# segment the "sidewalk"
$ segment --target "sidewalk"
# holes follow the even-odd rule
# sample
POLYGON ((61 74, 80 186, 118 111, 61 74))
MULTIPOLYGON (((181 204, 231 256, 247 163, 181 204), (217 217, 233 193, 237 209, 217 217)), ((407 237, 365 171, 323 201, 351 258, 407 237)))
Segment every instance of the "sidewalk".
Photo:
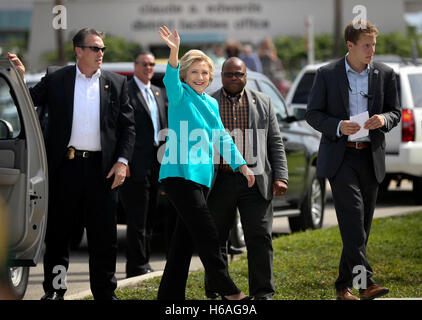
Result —
MULTIPOLYGON (((117 288, 117 289, 128 288, 136 287, 140 282, 156 277, 163 275, 163 271, 156 271, 147 274, 135 277, 125 279, 118 281, 117 288)), ((81 300, 87 297, 92 295, 91 290, 87 290, 74 294, 65 297, 66 300, 81 300)))

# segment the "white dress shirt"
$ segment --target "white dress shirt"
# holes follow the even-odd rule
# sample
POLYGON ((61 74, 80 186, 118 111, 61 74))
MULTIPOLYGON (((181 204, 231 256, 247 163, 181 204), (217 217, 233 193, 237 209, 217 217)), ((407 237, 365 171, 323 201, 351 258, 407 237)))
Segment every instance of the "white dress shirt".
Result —
POLYGON ((73 116, 71 136, 68 146, 72 146, 78 150, 91 151, 101 151, 100 122, 100 102, 99 79, 101 72, 100 68, 91 78, 87 78, 79 69, 76 64, 76 72, 73 109, 73 116))
MULTIPOLYGON (((68 146, 73 146, 76 150, 93 151, 101 151, 100 111, 100 96, 99 79, 101 75, 101 69, 98 69, 91 78, 87 78, 79 69, 76 64, 76 71, 74 97, 73 110, 73 117, 71 135, 68 146)), ((119 157, 118 162, 121 162, 127 165, 129 160, 119 157)))

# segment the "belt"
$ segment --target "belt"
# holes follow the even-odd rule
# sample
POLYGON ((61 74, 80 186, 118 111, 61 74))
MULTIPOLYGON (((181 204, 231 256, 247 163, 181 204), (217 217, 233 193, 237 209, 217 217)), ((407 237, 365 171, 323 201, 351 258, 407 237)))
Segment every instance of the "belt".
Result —
POLYGON ((74 157, 85 158, 89 158, 93 156, 95 154, 100 153, 95 151, 90 151, 78 150, 73 147, 69 147, 66 154, 66 158, 70 160, 76 158, 74 157))
POLYGON ((361 142, 355 141, 357 142, 347 142, 346 145, 348 147, 356 149, 362 149, 369 148, 370 146, 370 142, 361 142))

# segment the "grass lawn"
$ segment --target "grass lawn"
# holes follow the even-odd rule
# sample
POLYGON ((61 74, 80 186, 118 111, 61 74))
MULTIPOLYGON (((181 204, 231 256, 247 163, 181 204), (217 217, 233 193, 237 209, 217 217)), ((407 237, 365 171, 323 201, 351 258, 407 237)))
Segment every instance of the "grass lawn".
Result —
MULTIPOLYGON (((274 274, 276 291, 274 299, 278 300, 287 299, 298 299, 302 300, 315 299, 335 299, 334 283, 337 277, 338 265, 342 247, 340 235, 337 227, 332 227, 327 229, 308 231, 280 237, 273 240, 274 254, 274 274)), ((378 284, 389 288, 390 292, 386 297, 390 298, 409 297, 422 297, 422 212, 402 216, 374 219, 367 250, 367 256, 374 272, 374 279, 378 284)), ((116 290, 116 294, 120 299, 151 300, 156 299, 161 276, 143 282, 136 288, 116 290)), ((248 293, 248 282, 247 278, 248 270, 246 253, 230 264, 230 273, 234 281, 244 293, 248 293)), ((203 284, 204 271, 191 272, 187 284, 186 299, 206 300, 203 284)))

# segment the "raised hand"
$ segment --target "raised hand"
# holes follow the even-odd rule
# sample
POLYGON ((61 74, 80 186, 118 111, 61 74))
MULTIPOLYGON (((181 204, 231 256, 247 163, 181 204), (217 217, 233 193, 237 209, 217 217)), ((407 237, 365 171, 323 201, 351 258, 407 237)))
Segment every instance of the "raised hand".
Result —
POLYGON ((173 33, 165 26, 159 28, 158 34, 163 41, 170 48, 169 63, 171 67, 176 68, 178 67, 178 57, 180 42, 180 38, 178 34, 176 28, 173 33))
POLYGON ((16 56, 18 55, 8 52, 8 57, 16 67, 16 68, 21 75, 24 78, 25 68, 23 64, 19 58, 16 56))
POLYGON ((176 29, 175 28, 173 33, 165 26, 164 26, 159 29, 158 33, 160 37, 167 45, 170 49, 177 49, 178 51, 180 44, 180 38, 178 34, 176 29))

